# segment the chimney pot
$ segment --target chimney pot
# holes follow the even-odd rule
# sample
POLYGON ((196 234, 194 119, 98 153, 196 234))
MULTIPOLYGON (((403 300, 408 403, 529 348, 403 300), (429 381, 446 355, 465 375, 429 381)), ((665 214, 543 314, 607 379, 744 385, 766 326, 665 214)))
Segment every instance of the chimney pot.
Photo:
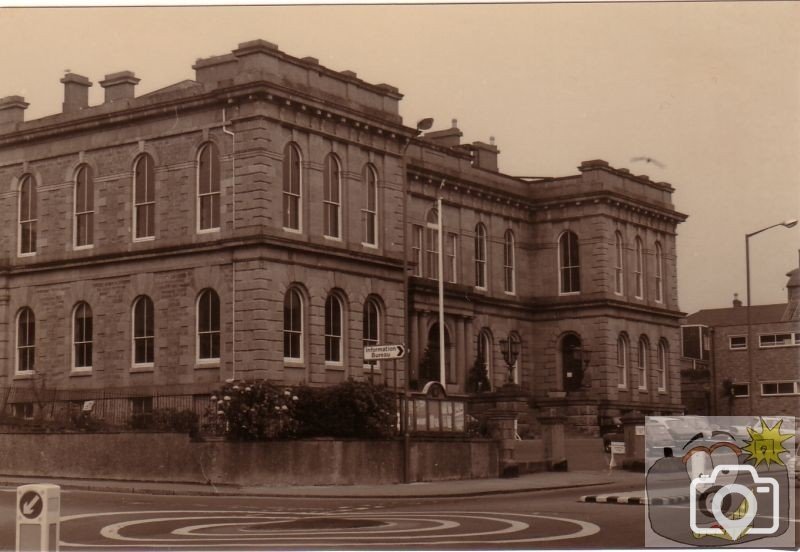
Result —
POLYGON ((24 111, 30 105, 24 101, 24 97, 17 95, 0 98, 0 128, 4 128, 24 121, 24 111))
POLYGON ((103 81, 98 82, 105 92, 105 103, 110 103, 119 100, 135 98, 135 87, 140 81, 132 71, 123 71, 106 75, 103 81))
POLYGON ((733 302, 733 307, 737 308, 742 306, 742 302, 738 297, 738 293, 734 293, 734 298, 732 304, 733 302))
POLYGON ((454 117, 451 121, 451 128, 456 129, 458 128, 458 120, 455 118, 454 117))
POLYGON ((60 81, 64 86, 64 101, 62 105, 64 113, 76 112, 88 107, 88 90, 92 85, 88 78, 84 76, 72 73, 67 73, 60 81))

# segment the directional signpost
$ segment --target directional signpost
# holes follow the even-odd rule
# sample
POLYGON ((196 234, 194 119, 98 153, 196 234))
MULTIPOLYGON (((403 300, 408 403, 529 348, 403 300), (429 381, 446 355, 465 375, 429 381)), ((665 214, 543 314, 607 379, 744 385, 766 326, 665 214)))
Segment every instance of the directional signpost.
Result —
POLYGON ((35 552, 58 551, 59 544, 60 502, 60 487, 52 484, 31 484, 17 487, 16 544, 16 552, 35 552))
POLYGON ((372 346, 364 347, 364 360, 373 360, 396 359, 403 358, 405 355, 405 345, 379 345, 377 346, 372 346))

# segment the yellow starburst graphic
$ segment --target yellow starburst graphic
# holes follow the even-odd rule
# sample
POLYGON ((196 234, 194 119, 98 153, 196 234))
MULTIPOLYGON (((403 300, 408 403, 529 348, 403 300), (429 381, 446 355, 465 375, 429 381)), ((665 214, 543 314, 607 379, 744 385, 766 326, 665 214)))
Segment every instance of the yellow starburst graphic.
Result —
POLYGON ((773 463, 783 466, 784 464, 780 457, 781 454, 789 451, 782 446, 784 441, 791 439, 792 434, 781 434, 780 430, 783 420, 778 421, 773 427, 769 427, 763 419, 760 419, 761 431, 748 427, 747 429, 750 439, 742 450, 750 455, 746 462, 754 462, 756 467, 764 461, 768 466, 773 463))

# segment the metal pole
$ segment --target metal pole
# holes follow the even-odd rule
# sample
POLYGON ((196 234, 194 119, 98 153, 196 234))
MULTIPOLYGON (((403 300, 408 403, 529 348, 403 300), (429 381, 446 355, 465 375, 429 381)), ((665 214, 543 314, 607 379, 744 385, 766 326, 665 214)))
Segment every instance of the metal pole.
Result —
POLYGON ((755 345, 752 340, 751 313, 751 287, 750 272, 749 249, 749 243, 750 235, 745 235, 746 249, 746 302, 747 346, 748 376, 749 381, 748 392, 749 415, 755 415, 754 408, 754 395, 756 391, 756 385, 755 376, 752 359, 752 350, 755 345))
POLYGON ((440 195, 437 200, 438 220, 438 289, 439 315, 439 337, 440 359, 440 371, 439 378, 441 386, 446 389, 446 380, 445 373, 446 367, 445 360, 446 356, 445 341, 444 302, 444 278, 443 271, 444 267, 443 258, 443 218, 442 199, 440 195))

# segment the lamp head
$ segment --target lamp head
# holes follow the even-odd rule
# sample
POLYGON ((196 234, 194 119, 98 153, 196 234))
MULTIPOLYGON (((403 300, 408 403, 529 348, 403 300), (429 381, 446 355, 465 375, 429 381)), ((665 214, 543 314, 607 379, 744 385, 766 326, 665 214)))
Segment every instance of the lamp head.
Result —
POLYGON ((416 127, 417 131, 424 131, 428 130, 433 126, 434 122, 434 118, 423 118, 417 122, 416 127))
POLYGON ((798 221, 797 219, 791 219, 783 222, 782 225, 787 228, 791 228, 797 225, 798 221))

